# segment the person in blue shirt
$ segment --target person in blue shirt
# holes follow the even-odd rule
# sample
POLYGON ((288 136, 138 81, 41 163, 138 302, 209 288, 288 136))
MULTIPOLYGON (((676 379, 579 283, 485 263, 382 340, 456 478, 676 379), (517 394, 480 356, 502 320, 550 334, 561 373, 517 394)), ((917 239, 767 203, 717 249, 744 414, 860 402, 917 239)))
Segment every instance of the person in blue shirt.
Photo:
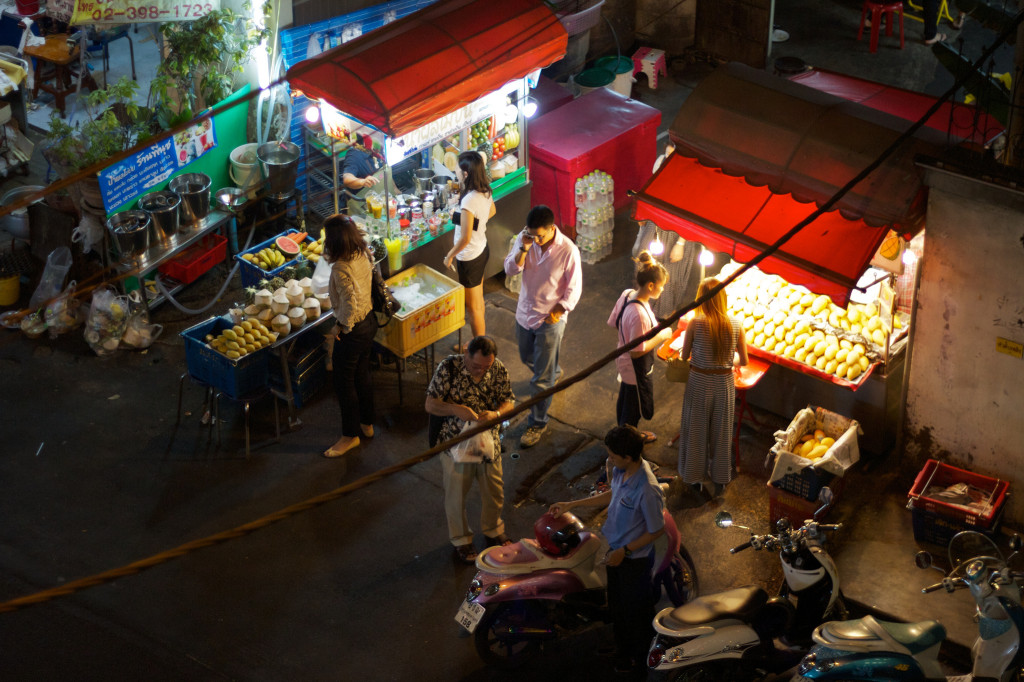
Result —
POLYGON ((655 476, 642 456, 644 440, 640 431, 631 425, 613 427, 606 435, 605 444, 612 469, 610 489, 598 495, 574 501, 558 502, 550 507, 549 514, 556 516, 578 506, 608 506, 607 518, 602 530, 610 548, 606 556, 608 604, 616 643, 616 672, 631 672, 644 667, 647 651, 653 635, 652 621, 654 617, 655 597, 651 584, 654 559, 654 543, 664 532, 664 495, 655 476))

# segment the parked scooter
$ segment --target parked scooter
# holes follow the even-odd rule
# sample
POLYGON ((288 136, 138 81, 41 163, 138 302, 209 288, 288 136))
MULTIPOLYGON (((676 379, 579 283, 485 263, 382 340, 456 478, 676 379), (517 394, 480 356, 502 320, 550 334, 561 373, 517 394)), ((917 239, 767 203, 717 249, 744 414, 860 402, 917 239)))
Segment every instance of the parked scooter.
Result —
MULTIPOLYGON (((1018 581, 1024 577, 1024 572, 1012 571, 991 539, 975 531, 964 531, 953 537, 949 545, 950 573, 940 582, 924 588, 923 594, 943 589, 950 593, 967 587, 975 599, 979 636, 972 649, 973 666, 972 675, 955 677, 950 680, 1006 682, 1021 680, 1024 661, 1024 610, 1021 606, 1021 591, 1018 581)), ((812 635, 816 645, 801 662, 795 682, 818 680, 868 681, 877 682, 895 681, 946 680, 938 661, 939 648, 946 635, 946 629, 935 620, 908 624, 884 622, 865 615, 862 619, 822 624, 812 635)), ((931 556, 923 551, 916 556, 917 565, 922 568, 931 567, 931 556)), ((1018 554, 1022 541, 1016 535, 1011 543, 1011 562, 1018 554)))
MULTIPOLYGON (((582 523, 568 511, 557 517, 546 514, 535 523, 535 539, 525 538, 509 546, 489 548, 477 556, 477 571, 455 620, 474 636, 476 650, 484 663, 504 668, 515 668, 563 633, 578 631, 594 623, 609 622, 605 577, 597 570, 602 542, 595 534, 584 530, 582 523)), ((696 596, 698 589, 697 575, 688 552, 681 544, 679 532, 670 513, 665 510, 665 533, 655 543, 655 569, 651 587, 660 599, 662 587, 673 604, 682 604, 696 596)))
MULTIPOLYGON (((746 586, 698 598, 680 607, 663 609, 654 619, 655 637, 648 655, 649 678, 677 681, 718 680, 738 681, 758 678, 768 673, 778 674, 795 666, 809 645, 812 629, 828 617, 845 617, 836 565, 823 546, 826 532, 838 530, 842 525, 820 524, 814 520, 831 505, 833 497, 831 489, 823 488, 819 497, 822 506, 796 531, 787 519, 779 519, 775 535, 751 535, 750 540, 730 550, 732 554, 747 549, 778 551, 784 574, 784 582, 779 596, 773 598, 760 586, 746 586), (784 638, 788 646, 776 647, 775 638, 784 638), (802 650, 788 647, 806 643, 802 650)), ((714 520, 721 529, 733 526, 729 512, 720 512, 714 520)))

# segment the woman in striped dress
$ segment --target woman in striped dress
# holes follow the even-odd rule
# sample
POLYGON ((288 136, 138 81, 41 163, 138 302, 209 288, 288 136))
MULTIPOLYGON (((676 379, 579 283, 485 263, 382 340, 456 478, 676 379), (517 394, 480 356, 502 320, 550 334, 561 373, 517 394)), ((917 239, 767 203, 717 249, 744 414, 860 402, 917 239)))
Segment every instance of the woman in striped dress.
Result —
MULTIPOLYGON (((685 389, 680 430, 679 473, 685 482, 700 488, 707 477, 711 479, 711 495, 717 497, 732 478, 732 441, 735 401, 734 366, 747 365, 748 359, 744 333, 739 322, 727 317, 727 293, 723 289, 700 305, 695 316, 686 328, 681 356, 690 360, 690 375, 685 389)), ((697 294, 698 301, 721 282, 710 276, 701 282, 697 294)))

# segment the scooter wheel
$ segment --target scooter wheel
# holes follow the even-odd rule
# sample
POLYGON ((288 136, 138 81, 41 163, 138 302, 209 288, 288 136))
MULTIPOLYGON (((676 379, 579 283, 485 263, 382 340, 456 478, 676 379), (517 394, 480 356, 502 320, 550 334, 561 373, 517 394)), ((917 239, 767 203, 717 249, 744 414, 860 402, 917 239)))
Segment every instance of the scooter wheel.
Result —
POLYGON ((541 651, 541 641, 534 638, 525 638, 515 633, 528 630, 536 632, 538 626, 543 627, 547 624, 546 612, 542 604, 532 600, 499 603, 494 606, 489 606, 474 632, 474 643, 478 654, 485 664, 502 669, 511 670, 519 667, 541 651))
POLYGON ((694 564, 687 551, 681 547, 663 572, 655 576, 655 601, 660 600, 661 596, 660 592, 663 587, 666 595, 674 606, 680 606, 696 598, 699 594, 699 582, 694 564))

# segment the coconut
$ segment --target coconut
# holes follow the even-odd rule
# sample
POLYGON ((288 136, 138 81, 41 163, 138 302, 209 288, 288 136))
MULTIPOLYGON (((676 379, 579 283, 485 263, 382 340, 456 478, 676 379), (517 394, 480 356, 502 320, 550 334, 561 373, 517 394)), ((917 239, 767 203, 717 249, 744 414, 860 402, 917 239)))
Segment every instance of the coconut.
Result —
POLYGON ((262 289, 254 295, 254 304, 265 307, 270 305, 273 295, 273 293, 266 289, 262 289))
POLYGON ((271 302, 271 310, 276 314, 285 314, 290 306, 290 302, 286 294, 282 292, 274 293, 274 296, 271 302))
POLYGON ((252 304, 245 307, 243 311, 246 317, 254 317, 258 315, 263 308, 264 307, 254 304, 252 304))
POLYGON ((296 329, 302 326, 302 325, 306 320, 306 313, 303 308, 297 306, 290 309, 287 314, 290 323, 292 328, 296 329))
POLYGON ((319 318, 321 312, 320 309, 320 302, 314 297, 310 297, 305 299, 302 305, 303 310, 305 311, 307 320, 313 321, 319 318))
POLYGON ((287 295, 287 290, 285 286, 283 286, 278 288, 272 293, 275 298, 278 294, 287 295))
POLYGON ((271 321, 275 314, 271 307, 267 307, 260 310, 256 317, 256 319, 265 324, 270 324, 271 321))
POLYGON ((310 277, 306 277, 298 281, 299 284, 302 288, 305 296, 309 297, 314 295, 312 284, 312 280, 310 277))
POLYGON ((301 307, 304 299, 305 299, 305 294, 301 285, 295 280, 290 280, 286 287, 286 293, 289 303, 294 307, 301 307))
POLYGON ((286 335, 290 333, 291 329, 291 324, 288 316, 279 313, 271 322, 273 333, 286 335))
POLYGON ((320 305, 321 310, 332 310, 332 305, 329 294, 317 294, 316 297, 320 305))

